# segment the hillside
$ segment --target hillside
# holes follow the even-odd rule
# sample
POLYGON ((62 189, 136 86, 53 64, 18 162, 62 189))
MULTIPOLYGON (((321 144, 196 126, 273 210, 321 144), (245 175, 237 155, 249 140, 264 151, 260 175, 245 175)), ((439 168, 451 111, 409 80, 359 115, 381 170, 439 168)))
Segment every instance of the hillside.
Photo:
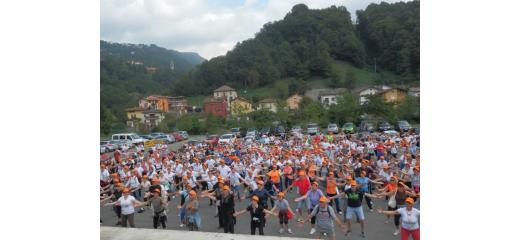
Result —
POLYGON ((237 88, 254 88, 268 86, 285 79, 293 78, 307 82, 316 79, 332 79, 332 86, 340 86, 343 82, 348 87, 353 87, 352 75, 364 74, 351 68, 338 68, 336 62, 347 62, 353 67, 369 71, 376 68, 378 73, 390 73, 378 80, 390 84, 410 84, 419 82, 419 1, 412 2, 391 4, 385 3, 369 5, 365 11, 358 11, 360 25, 354 25, 351 21, 350 13, 345 6, 334 6, 324 9, 310 9, 304 4, 295 5, 289 13, 282 20, 265 24, 255 37, 239 43, 224 56, 217 57, 203 63, 195 70, 174 85, 174 92, 183 95, 200 95, 209 94, 212 89, 224 84, 237 88))
POLYGON ((193 69, 199 64, 205 60, 195 53, 184 53, 159 47, 152 45, 148 46, 143 44, 128 44, 112 43, 101 41, 100 68, 101 121, 102 129, 124 129, 126 117, 125 109, 131 107, 135 107, 139 99, 145 96, 155 94, 172 95, 173 83, 187 72, 193 69), (145 67, 155 67, 159 69, 155 72, 148 72, 145 67), (171 70, 170 65, 173 60, 174 64, 174 71, 171 70), (135 64, 131 64, 132 60, 135 64))
POLYGON ((175 71, 179 73, 184 73, 192 69, 197 65, 206 60, 195 53, 191 53, 189 52, 185 53, 160 47, 153 44, 149 45, 141 44, 132 44, 114 43, 101 40, 100 49, 102 58, 107 56, 111 56, 126 61, 134 61, 143 63, 143 65, 156 67, 160 69, 170 69, 171 64, 173 61, 175 71))

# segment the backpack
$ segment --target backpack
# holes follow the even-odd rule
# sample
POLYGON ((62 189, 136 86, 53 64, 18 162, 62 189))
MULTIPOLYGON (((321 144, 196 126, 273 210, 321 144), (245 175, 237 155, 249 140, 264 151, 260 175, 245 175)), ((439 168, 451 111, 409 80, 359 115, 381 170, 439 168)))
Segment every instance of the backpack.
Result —
MULTIPOLYGON (((327 203, 327 212, 329 216, 329 219, 333 219, 332 218, 330 210, 330 207, 327 203)), ((316 205, 315 208, 318 208, 317 213, 320 212, 319 209, 320 206, 318 205, 316 205)))

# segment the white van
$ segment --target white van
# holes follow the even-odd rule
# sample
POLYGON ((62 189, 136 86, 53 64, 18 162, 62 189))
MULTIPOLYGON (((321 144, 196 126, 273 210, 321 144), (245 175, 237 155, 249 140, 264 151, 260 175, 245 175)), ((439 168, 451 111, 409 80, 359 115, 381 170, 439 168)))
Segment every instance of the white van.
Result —
POLYGON ((117 141, 123 141, 128 142, 132 144, 137 144, 144 143, 145 139, 141 138, 141 137, 134 133, 123 133, 119 134, 113 134, 112 136, 112 140, 117 141))

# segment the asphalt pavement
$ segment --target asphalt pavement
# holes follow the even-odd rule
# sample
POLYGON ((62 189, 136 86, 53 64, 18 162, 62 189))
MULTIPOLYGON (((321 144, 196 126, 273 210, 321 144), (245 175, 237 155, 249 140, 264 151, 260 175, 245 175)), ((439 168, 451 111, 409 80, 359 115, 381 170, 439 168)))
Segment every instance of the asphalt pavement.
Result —
MULTIPOLYGON (((400 235, 394 236, 393 233, 395 229, 393 222, 393 217, 390 217, 389 222, 385 223, 387 216, 377 213, 376 209, 380 207, 386 210, 386 201, 383 199, 374 199, 374 212, 369 211, 365 201, 363 201, 363 206, 365 217, 365 228, 366 238, 360 236, 361 231, 360 224, 352 222, 352 232, 346 238, 339 225, 335 224, 335 230, 337 239, 371 239, 377 240, 396 239, 400 239, 400 235)), ((315 235, 310 235, 310 223, 306 223, 303 227, 298 226, 294 218, 289 222, 289 226, 292 230, 293 234, 286 233, 282 234, 279 233, 279 228, 278 218, 274 216, 269 216, 264 231, 265 235, 310 238, 315 238, 315 235)), ((223 232, 223 229, 219 229, 215 206, 209 206, 209 199, 203 197, 200 202, 200 213, 202 218, 200 231, 211 232, 223 232)), ((170 202, 168 216, 167 229, 182 230, 188 229, 179 227, 180 221, 178 216, 179 210, 175 207, 180 203, 180 199, 177 197, 170 202)), ((152 212, 149 208, 143 213, 135 213, 135 224, 137 228, 153 228, 152 212)), ((103 222, 100 226, 116 226, 117 217, 111 206, 105 207, 100 207, 100 215, 103 222)), ((237 217, 237 222, 235 226, 235 233, 246 234, 250 234, 250 217, 247 212, 237 217)), ((298 196, 294 191, 287 194, 287 198, 290 203, 294 211, 296 206, 294 199, 298 196)), ((248 203, 247 199, 240 202, 235 201, 235 210, 238 211, 246 208, 248 203)), ((178 149, 183 142, 169 145, 169 149, 178 149)), ((189 138, 199 140, 203 137, 198 136, 189 138)), ((243 188, 240 193, 243 194, 243 188)), ((343 206, 341 202, 339 206, 343 206)), ((303 216, 307 216, 306 212, 303 216)))

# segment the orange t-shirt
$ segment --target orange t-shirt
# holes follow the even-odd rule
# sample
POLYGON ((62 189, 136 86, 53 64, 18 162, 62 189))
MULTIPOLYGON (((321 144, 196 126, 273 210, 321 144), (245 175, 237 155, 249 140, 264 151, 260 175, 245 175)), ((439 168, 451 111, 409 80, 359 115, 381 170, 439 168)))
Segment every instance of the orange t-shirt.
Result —
POLYGON ((337 194, 336 183, 336 179, 334 177, 332 178, 327 177, 326 192, 329 194, 337 194))
POLYGON ((268 175, 271 179, 272 182, 276 184, 277 183, 279 183, 280 178, 280 174, 277 170, 273 170, 268 173, 268 175))

